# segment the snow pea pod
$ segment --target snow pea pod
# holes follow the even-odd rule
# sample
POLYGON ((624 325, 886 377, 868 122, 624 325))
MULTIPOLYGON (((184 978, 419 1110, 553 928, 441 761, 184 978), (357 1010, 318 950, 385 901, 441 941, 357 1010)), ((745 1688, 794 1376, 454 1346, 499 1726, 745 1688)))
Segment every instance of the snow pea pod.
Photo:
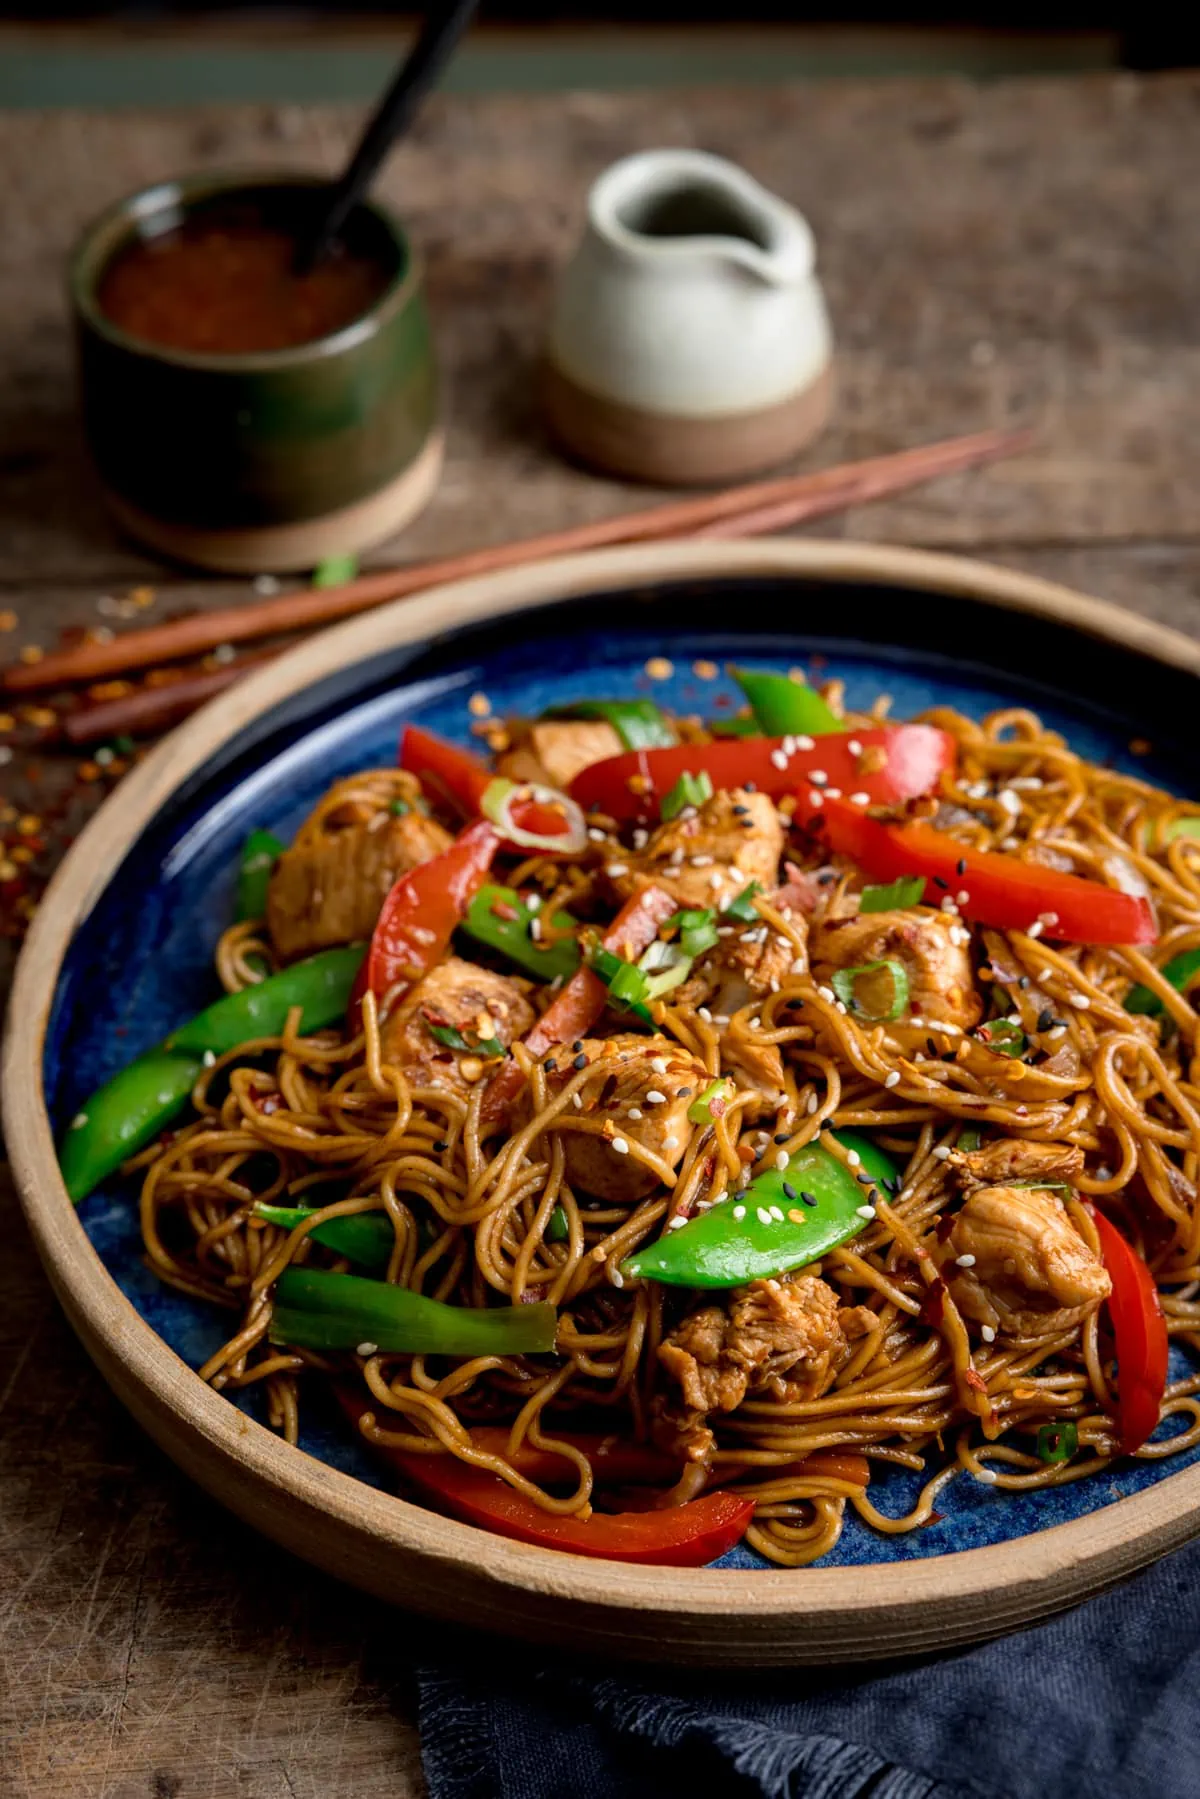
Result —
POLYGON ((223 997, 112 1078, 87 1101, 65 1133, 59 1148, 60 1168, 70 1197, 78 1204, 103 1179, 152 1140, 183 1109, 208 1056, 219 1056, 253 1039, 281 1034, 291 1008, 301 1007, 301 1030, 311 1033, 340 1020, 345 1014, 352 985, 363 955, 361 944, 326 951, 245 989, 223 997))
POLYGON ((779 1275, 812 1262, 865 1229, 870 1221, 869 1208, 878 1184, 893 1183, 898 1173, 893 1164, 870 1140, 850 1131, 837 1133, 839 1144, 859 1157, 855 1168, 847 1168, 818 1140, 792 1153, 786 1170, 772 1169, 760 1173, 743 1191, 639 1249, 621 1264, 624 1276, 636 1275, 670 1285, 720 1289, 779 1275))
POLYGON ((675 729, 653 700, 646 698, 620 700, 584 700, 552 708, 542 716, 549 718, 573 718, 603 721, 612 725, 626 750, 633 750, 673 746, 678 740, 675 729))
POLYGON ((382 1281, 289 1266, 276 1283, 270 1334, 271 1343, 324 1350, 355 1349, 367 1344, 384 1351, 473 1356, 493 1354, 545 1353, 554 1349, 557 1309, 546 1302, 484 1309, 454 1306, 382 1281))
MULTIPOLYGON (((309 1231, 308 1237, 359 1265, 374 1271, 385 1271, 395 1243, 395 1233, 391 1220, 384 1211, 339 1214, 322 1221, 309 1231)), ((254 1216, 290 1232, 321 1208, 303 1206, 285 1207, 260 1202, 255 1205, 254 1216)))
MULTIPOLYGON (((531 934, 532 919, 538 916, 515 889, 487 883, 474 895, 459 928, 475 941, 503 954, 525 973, 547 983, 556 978, 569 979, 579 966, 580 952, 575 936, 563 937, 549 946, 536 942, 531 934)), ((579 923, 572 915, 560 910, 553 915, 552 923, 555 930, 576 931, 579 923)))
MULTIPOLYGON (((1186 990, 1190 981, 1200 968, 1200 948, 1193 948, 1168 961, 1159 971, 1164 980, 1181 992, 1186 990)), ((1161 998, 1148 987, 1139 983, 1131 989, 1124 1003, 1125 1009, 1134 1014, 1154 1016, 1163 1013, 1164 1007, 1161 998)))
POLYGON ((288 967, 260 983, 225 995, 167 1038, 166 1049, 202 1055, 209 1053, 219 1056, 252 1039, 281 1034, 291 1008, 301 1007, 300 1029, 308 1034, 340 1021, 345 1016, 353 984, 364 955, 364 945, 358 944, 327 950, 288 967))
POLYGON ((90 1097, 64 1133, 59 1148, 60 1171, 72 1202, 79 1203, 108 1175, 153 1139, 186 1103, 204 1064, 199 1055, 174 1054, 160 1047, 150 1050, 126 1067, 90 1097))

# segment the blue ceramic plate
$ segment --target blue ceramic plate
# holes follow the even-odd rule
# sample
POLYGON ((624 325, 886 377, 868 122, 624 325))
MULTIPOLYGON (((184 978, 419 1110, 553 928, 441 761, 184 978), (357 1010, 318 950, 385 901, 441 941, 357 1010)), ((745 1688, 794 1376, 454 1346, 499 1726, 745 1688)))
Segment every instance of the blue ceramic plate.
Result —
MULTIPOLYGON (((798 579, 747 579, 677 583, 574 600, 387 653, 331 676, 256 722, 176 791, 136 842, 75 936, 64 962, 47 1041, 44 1083, 56 1133, 100 1082, 215 996, 212 951, 231 913, 238 850, 249 829, 265 826, 288 839, 330 781, 361 768, 393 762, 400 728, 410 719, 468 744, 470 696, 483 692, 497 714, 530 715, 578 697, 652 693, 665 707, 713 716, 741 701, 727 679, 697 673, 697 665, 804 666, 814 678, 841 677, 852 707, 889 693, 896 718, 946 703, 976 718, 1001 706, 1031 706, 1086 756, 1142 773, 1181 793, 1200 793, 1200 752, 1184 726, 1196 715, 1194 677, 1041 618, 1001 614, 979 601, 913 589, 798 579), (670 677, 649 679, 649 659, 668 659, 670 677)), ((1194 1452, 1167 1462, 1121 1463, 1107 1476, 1040 1493, 1007 1494, 959 1479, 939 1499, 940 1522, 898 1538, 876 1535, 852 1518, 827 1565, 911 1560, 1018 1538, 1136 1493, 1194 1460, 1194 1452)), ((113 1180, 81 1209, 84 1228, 105 1266, 141 1315, 188 1364, 198 1367, 224 1338, 228 1319, 161 1286, 142 1263, 132 1184, 113 1180)), ((377 1470, 333 1417, 312 1401, 304 1407, 303 1447, 364 1481, 379 1485, 377 1470)), ((918 1481, 900 1470, 874 1478, 872 1500, 886 1513, 908 1510, 918 1481)), ((752 1553, 738 1549, 721 1566, 766 1566, 752 1553)))

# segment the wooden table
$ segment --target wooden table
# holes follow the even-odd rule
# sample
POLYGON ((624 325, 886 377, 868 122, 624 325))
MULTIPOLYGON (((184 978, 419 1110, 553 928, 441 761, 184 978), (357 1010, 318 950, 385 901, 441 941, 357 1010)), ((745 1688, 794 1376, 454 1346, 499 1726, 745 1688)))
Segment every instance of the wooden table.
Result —
MULTIPOLYGON (((403 553, 428 554, 558 526, 628 504, 626 489, 567 469, 546 450, 531 409, 529 372, 554 270, 573 239, 587 182, 620 152, 663 143, 694 144, 732 156, 810 215, 840 347, 840 403, 821 463, 1017 420, 1040 425, 1038 447, 1018 460, 845 516, 827 531, 971 551, 1089 589, 1188 630, 1200 629, 1200 187, 1200 77, 1101 77, 978 86, 947 80, 448 102, 434 107, 412 143, 392 161, 386 184, 422 247, 452 403, 449 461, 437 500, 404 540, 403 553)), ((47 1799, 402 1799, 422 1792, 407 1667, 418 1628, 297 1565, 235 1524, 177 1476, 118 1410, 62 1323, 5 1189, 0 1286, 0 1790, 47 1799)), ((108 529, 77 445, 62 286, 63 257, 81 224, 118 194, 176 169, 248 163, 333 167, 353 121, 339 112, 242 107, 224 111, 0 116, 0 624, 14 612, 0 655, 112 619, 130 589, 156 589, 147 618, 228 599, 235 587, 169 576, 108 529)), ((80 782, 77 759, 18 749, 0 770, 0 792, 29 826, 0 812, 0 841, 35 846, 29 904, 63 844, 116 777, 80 782)), ((2 926, 19 924, 11 888, 2 926)))

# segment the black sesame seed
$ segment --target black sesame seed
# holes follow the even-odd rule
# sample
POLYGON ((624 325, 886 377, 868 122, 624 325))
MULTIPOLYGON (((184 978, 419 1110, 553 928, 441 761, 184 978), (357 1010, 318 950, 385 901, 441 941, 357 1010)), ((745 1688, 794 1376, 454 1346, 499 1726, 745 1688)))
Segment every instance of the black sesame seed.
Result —
POLYGON ((797 1198, 797 1192, 793 1185, 786 1181, 782 1182, 782 1191, 785 1198, 790 1202, 795 1202, 797 1198))
POLYGON ((817 1205, 818 1201, 816 1196, 810 1192, 802 1190, 799 1196, 802 1203, 807 1206, 812 1207, 817 1205))
POLYGON ((735 804, 732 808, 733 815, 739 817, 745 817, 750 815, 749 809, 741 805, 735 804))
POLYGON ((894 1196, 899 1194, 902 1184, 901 1179, 898 1175, 886 1178, 882 1183, 885 1189, 890 1195, 894 1196))
POLYGON ((586 1054, 581 1053, 573 1059, 573 1067, 577 1070, 581 1070, 587 1067, 588 1061, 586 1054))
POLYGON ((557 1071, 557 1063, 552 1057, 546 1061, 544 1065, 546 1072, 553 1073, 557 1071))
POLYGON ((774 1143, 778 1145, 786 1144, 790 1139, 791 1132, 783 1131, 785 1132, 776 1133, 773 1138, 774 1143))
POLYGON ((934 1039, 931 1036, 926 1038, 926 1048, 930 1056, 936 1059, 939 1055, 938 1047, 934 1039))
POLYGON ((1051 1028, 1065 1028, 1069 1022, 1066 1018, 1056 1017, 1051 1020, 1051 1028))
POLYGON ((1030 984, 1030 978, 1026 975, 1022 975, 1018 980, 1017 984, 1020 989, 1024 990, 1028 988, 1030 984))
POLYGON ((757 786, 755 782, 751 781, 743 782, 743 791, 750 793, 754 793, 757 792, 757 786))
POLYGON ((1051 1008, 1045 1007, 1038 1016, 1036 1028, 1040 1032, 1045 1032, 1052 1028, 1054 1022, 1054 1015, 1051 1008))
POLYGON ((961 858, 956 865, 956 874, 961 877, 967 873, 967 863, 965 858, 961 858))
POLYGON ((677 1090, 675 1097, 679 1099, 690 1097, 693 1091, 692 1087, 684 1087, 677 1090))
POLYGON ((860 1173, 856 1175, 857 1181, 865 1185, 869 1186, 873 1184, 873 1178, 868 1174, 860 1173))
POLYGON ((945 879, 939 876, 933 876, 933 884, 940 889, 944 890, 948 890, 950 884, 945 879))
POLYGON ((571 1045, 572 1051, 577 1052, 582 1051, 583 1047, 582 1040, 576 1040, 571 1045))
POLYGON ((831 869, 822 871, 817 875, 818 884, 823 886, 831 884, 836 878, 836 871, 831 869))
POLYGON ((440 1153, 445 1152, 449 1146, 447 1140, 439 1140, 434 1143, 433 1147, 435 1152, 440 1153))

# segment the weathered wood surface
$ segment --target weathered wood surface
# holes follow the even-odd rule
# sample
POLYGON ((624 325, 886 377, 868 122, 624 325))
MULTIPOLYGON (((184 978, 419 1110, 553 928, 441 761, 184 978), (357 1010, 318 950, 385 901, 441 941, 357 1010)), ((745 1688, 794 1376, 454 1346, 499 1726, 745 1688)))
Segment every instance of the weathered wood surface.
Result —
MULTIPOLYGON (((392 554, 428 554, 563 524, 628 504, 629 490, 567 469, 545 450, 532 410, 529 374, 554 268, 569 246, 589 179, 623 150, 671 141, 731 154, 812 218, 839 345, 841 396, 833 427, 808 460, 814 464, 1019 419, 1040 425, 1038 447, 1017 461, 851 514, 826 530, 979 552, 1096 592, 1188 630, 1200 622, 1200 388, 1197 154, 1200 150, 1200 79, 1119 77, 975 86, 941 79, 807 88, 445 101, 390 166, 385 185, 422 247, 452 402, 449 465, 436 502, 392 554)), ((259 1543, 185 1484, 122 1416, 66 1331, 2 1188, 5 1255, 0 1260, 0 1789, 39 1799, 372 1799, 420 1792, 405 1653, 409 1627, 259 1543)), ((96 599, 149 579, 160 589, 156 612, 228 597, 229 588, 170 577, 109 531, 76 446, 62 260, 81 224, 119 193, 176 169, 240 163, 333 167, 352 125, 344 113, 241 108, 150 114, 0 117, 0 607, 19 616, 0 651, 98 622, 96 599)), ((0 793, 23 814, 65 807, 33 869, 42 873, 106 783, 75 789, 75 762, 22 753, 0 770, 0 793)))

